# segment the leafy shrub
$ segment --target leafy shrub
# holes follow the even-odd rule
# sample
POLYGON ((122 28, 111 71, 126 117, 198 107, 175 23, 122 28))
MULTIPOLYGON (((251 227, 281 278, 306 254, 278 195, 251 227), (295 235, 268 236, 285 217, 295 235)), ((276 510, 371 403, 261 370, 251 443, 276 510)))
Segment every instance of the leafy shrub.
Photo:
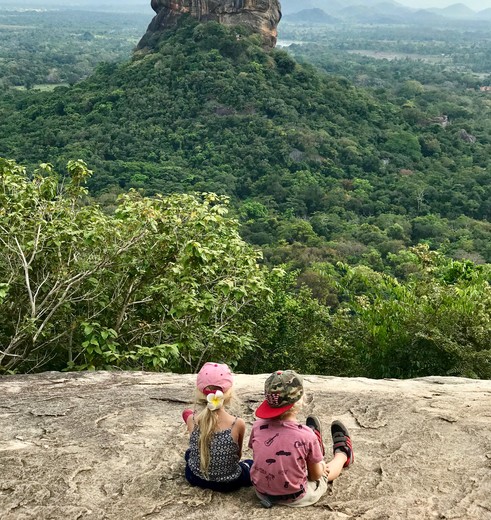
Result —
POLYGON ((30 180, 22 167, 2 159, 0 167, 0 371, 31 371, 52 368, 92 369, 108 367, 193 370, 210 357, 232 361, 239 359, 251 341, 251 322, 242 315, 255 297, 266 290, 263 273, 257 264, 259 255, 239 237, 236 221, 226 217, 227 200, 213 194, 160 196, 150 199, 131 191, 121 197, 113 215, 108 215, 86 200, 86 190, 81 186, 91 173, 81 160, 68 163, 69 178, 61 181, 50 165, 44 163, 30 180))

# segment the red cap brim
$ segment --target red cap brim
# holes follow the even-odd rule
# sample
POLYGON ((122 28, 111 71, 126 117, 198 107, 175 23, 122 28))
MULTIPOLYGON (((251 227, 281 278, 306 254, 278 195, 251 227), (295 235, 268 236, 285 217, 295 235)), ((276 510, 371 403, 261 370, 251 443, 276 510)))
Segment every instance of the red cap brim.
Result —
POLYGON ((202 390, 202 393, 206 396, 210 394, 212 394, 217 393, 215 392, 219 390, 223 393, 224 393, 220 386, 216 389, 208 389, 206 388, 202 390))
POLYGON ((270 406, 266 399, 257 409, 255 413, 256 417, 263 419, 268 419, 277 417, 281 415, 285 412, 289 410, 293 407, 295 403, 289 404, 279 407, 274 408, 270 406))

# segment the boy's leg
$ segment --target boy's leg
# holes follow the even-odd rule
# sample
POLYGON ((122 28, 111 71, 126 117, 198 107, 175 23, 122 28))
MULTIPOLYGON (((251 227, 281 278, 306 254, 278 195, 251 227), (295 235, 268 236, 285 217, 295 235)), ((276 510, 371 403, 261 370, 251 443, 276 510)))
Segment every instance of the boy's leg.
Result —
POLYGON ((342 452, 337 452, 329 463, 325 464, 329 472, 328 475, 328 481, 331 482, 339 477, 347 460, 347 456, 342 452))

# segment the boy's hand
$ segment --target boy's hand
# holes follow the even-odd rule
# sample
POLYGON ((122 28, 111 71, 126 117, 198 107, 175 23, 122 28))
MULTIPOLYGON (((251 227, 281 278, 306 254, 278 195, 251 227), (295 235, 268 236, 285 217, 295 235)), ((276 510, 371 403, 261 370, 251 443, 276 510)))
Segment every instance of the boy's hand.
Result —
POLYGON ((324 470, 323 475, 327 477, 329 476, 330 470, 330 465, 325 463, 324 466, 324 470))

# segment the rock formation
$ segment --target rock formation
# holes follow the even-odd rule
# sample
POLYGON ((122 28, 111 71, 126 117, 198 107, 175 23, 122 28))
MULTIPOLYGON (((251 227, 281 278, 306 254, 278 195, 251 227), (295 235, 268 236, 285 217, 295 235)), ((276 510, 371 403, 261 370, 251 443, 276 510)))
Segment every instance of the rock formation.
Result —
MULTIPOLYGON (((262 509, 251 488, 227 495, 191 487, 185 482, 183 455, 189 441, 180 414, 192 398, 195 377, 186 375, 128 372, 50 373, 20 376, 0 376, 0 519, 5 520, 159 520, 209 518, 216 520, 269 519, 278 517, 290 519, 429 520, 441 519, 482 520, 491 518, 491 381, 436 377, 402 381, 305 376, 306 402, 302 417, 309 413, 317 414, 323 423, 325 443, 329 446, 329 423, 335 418, 342 420, 352 431, 356 460, 334 483, 319 503, 300 512, 276 506, 273 511, 262 509)), ((238 375, 234 384, 242 402, 241 414, 247 423, 246 446, 254 411, 262 397, 265 375, 238 375)), ((244 457, 250 457, 250 450, 244 449, 244 457)))
POLYGON ((151 0, 151 5, 156 14, 149 26, 146 33, 137 45, 139 49, 153 46, 160 33, 173 26, 182 15, 189 15, 200 21, 216 21, 228 26, 241 25, 249 27, 254 32, 261 34, 265 45, 272 48, 276 45, 277 33, 277 26, 281 18, 280 4, 278 0, 151 0))
POLYGON ((473 144, 477 141, 477 138, 473 135, 468 133, 465 129, 461 129, 460 133, 459 134, 460 139, 468 143, 473 144))

